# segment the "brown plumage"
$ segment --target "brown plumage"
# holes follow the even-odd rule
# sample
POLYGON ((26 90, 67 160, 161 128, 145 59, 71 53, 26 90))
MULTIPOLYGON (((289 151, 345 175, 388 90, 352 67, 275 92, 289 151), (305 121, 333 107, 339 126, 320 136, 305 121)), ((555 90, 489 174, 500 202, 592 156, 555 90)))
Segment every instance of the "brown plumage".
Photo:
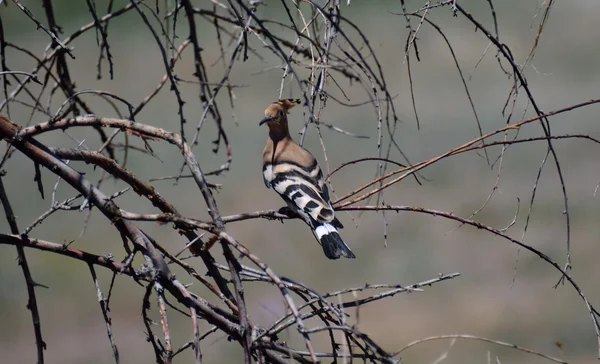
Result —
POLYGON ((335 216, 330 201, 328 190, 317 162, 312 154, 297 144, 291 137, 289 131, 287 118, 288 110, 300 103, 300 100, 286 99, 271 104, 265 111, 265 117, 259 125, 267 123, 269 130, 269 135, 266 146, 263 152, 263 178, 267 188, 273 188, 286 202, 290 208, 301 216, 312 229, 315 236, 322 246, 326 256, 331 259, 336 259, 342 256, 349 258, 355 258, 353 253, 341 238, 336 228, 344 227, 335 216))

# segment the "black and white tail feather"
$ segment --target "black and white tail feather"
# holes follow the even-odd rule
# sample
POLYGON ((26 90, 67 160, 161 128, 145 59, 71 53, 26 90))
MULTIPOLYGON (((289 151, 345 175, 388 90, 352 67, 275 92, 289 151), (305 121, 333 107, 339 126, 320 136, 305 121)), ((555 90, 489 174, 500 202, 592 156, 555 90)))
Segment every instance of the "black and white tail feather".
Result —
POLYGON ((342 239, 337 230, 336 227, 329 223, 318 223, 317 228, 313 227, 313 232, 321 244, 324 252, 327 257, 331 259, 337 259, 342 256, 353 259, 356 258, 354 254, 342 239))

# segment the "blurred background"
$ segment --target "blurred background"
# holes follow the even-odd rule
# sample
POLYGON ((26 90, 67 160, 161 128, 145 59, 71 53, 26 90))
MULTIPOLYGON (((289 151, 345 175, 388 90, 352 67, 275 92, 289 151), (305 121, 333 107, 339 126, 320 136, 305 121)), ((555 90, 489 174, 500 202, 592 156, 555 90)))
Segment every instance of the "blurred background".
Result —
MULTIPOLYGON (((356 324, 390 353, 414 340, 443 334, 468 334, 509 342, 575 363, 597 363, 598 341, 587 307, 570 285, 553 287, 560 277, 559 272, 529 252, 488 233, 438 217, 411 212, 387 213, 387 246, 384 239, 385 221, 380 213, 361 213, 337 213, 344 225, 343 236, 358 258, 353 260, 328 261, 302 221, 249 220, 228 225, 228 231, 281 276, 292 278, 324 293, 371 283, 411 285, 447 273, 460 272, 460 277, 362 307, 356 324)), ((376 53, 401 120, 395 138, 412 163, 429 159, 478 137, 478 128, 450 51, 438 32, 424 23, 418 34, 419 63, 411 54, 412 77, 420 130, 413 111, 404 49, 408 32, 399 1, 354 1, 342 3, 342 13, 362 30, 376 53)), ((443 160, 422 171, 422 186, 409 177, 384 192, 385 204, 423 207, 449 212, 467 218, 484 204, 497 182, 497 191, 474 220, 499 229, 507 227, 518 213, 507 234, 521 240, 535 182, 548 147, 545 141, 511 146, 504 154, 498 181, 500 147, 488 148, 489 164, 483 153, 468 153, 443 160)), ((257 127, 266 106, 278 98, 283 66, 280 61, 251 33, 250 44, 262 59, 250 52, 247 62, 237 61, 230 76, 236 98, 231 110, 226 89, 217 98, 234 155, 230 171, 208 179, 223 186, 215 196, 223 215, 282 207, 281 199, 263 186, 260 160, 268 129, 257 127)), ((92 279, 86 265, 57 255, 26 250, 35 281, 50 288, 36 288, 48 363, 114 363, 92 279)), ((532 62, 524 71, 539 106, 546 112, 600 97, 599 2, 595 0, 555 1, 532 62)), ((108 36, 116 75, 111 81, 106 60, 102 62, 102 79, 97 80, 98 47, 93 29, 71 43, 76 59, 67 59, 76 88, 110 91, 136 105, 153 91, 165 73, 161 55, 153 37, 135 10, 111 20, 108 36)), ((595 193, 600 177, 597 145, 581 138, 554 141, 566 184, 571 222, 571 273, 592 304, 600 305, 598 225, 600 196, 595 193)), ((445 7, 431 10, 429 19, 438 23, 451 43, 472 95, 484 133, 503 127, 507 119, 502 110, 514 82, 500 68, 494 47, 483 56, 489 41, 469 21, 445 7)), ((329 99, 320 120, 369 139, 357 139, 322 127, 321 133, 327 152, 327 162, 315 126, 309 126, 304 146, 314 153, 326 173, 348 160, 377 156, 377 116, 372 104, 348 108, 329 99)), ((0 356, 2 362, 35 362, 36 352, 26 289, 13 246, 0 246, 0 356)), ((524 241, 564 266, 567 236, 561 187, 554 162, 549 158, 541 174, 524 241)), ((92 213, 58 212, 29 235, 95 253, 124 256, 120 236, 96 209, 92 213)), ((141 317, 143 289, 128 279, 117 278, 110 304, 114 333, 123 363, 143 363, 155 361, 141 317)), ((441 340, 418 345, 402 353, 404 363, 433 363, 447 352, 444 363, 546 363, 546 359, 482 342, 441 340)), ((546 0, 503 0, 494 2, 500 37, 520 64, 526 59, 534 43, 546 0)), ((42 171, 46 200, 37 193, 32 162, 16 152, 5 165, 7 188, 21 231, 50 207, 49 193, 57 179, 47 171, 42 171)), ((0 8, 6 40, 42 56, 50 40, 14 3, 6 1, 0 8)), ((179 151, 163 143, 150 142, 157 157, 129 150, 127 165, 142 181, 179 173, 182 161, 179 151)), ((186 217, 208 218, 203 198, 192 180, 184 179, 175 184, 172 180, 152 182, 156 189, 186 217)), ((257 324, 268 326, 285 312, 285 303, 277 290, 266 284, 246 284, 249 313, 257 324)), ((136 118, 138 122, 180 132, 177 102, 167 84, 136 118)), ((598 106, 590 106, 550 118, 553 134, 586 134, 599 139, 598 106)), ((219 82, 225 72, 213 25, 198 16, 198 35, 211 82, 219 82)), ((331 177, 335 193, 339 197, 375 178, 377 162, 366 162, 344 168, 331 177)), ((93 20, 85 2, 54 1, 56 17, 63 30, 62 39, 93 20)), ((194 150, 205 172, 226 163, 225 149, 212 153, 218 129, 208 119, 194 150)), ((222 335, 214 333, 202 345, 205 363, 241 362, 240 350, 222 335)), ((193 135, 202 111, 196 84, 181 83, 189 136, 193 135)), ((139 223, 146 232, 172 251, 179 251, 187 242, 169 225, 139 223)), ((47 121, 48 117, 17 103, 10 103, 10 120, 22 125, 47 121)), ((460 0, 460 4, 490 30, 493 25, 488 1, 460 0)), ((123 210, 156 214, 152 205, 130 191, 116 201, 123 210)), ((179 347, 193 337, 187 318, 172 314, 173 347, 179 347)), ((6 61, 11 69, 31 72, 36 61, 16 50, 7 48, 6 61)), ((270 1, 258 7, 257 16, 286 22, 287 16, 280 2, 270 1)), ((334 74, 353 104, 370 100, 366 91, 334 74)), ((118 117, 113 107, 94 95, 82 96, 100 117, 118 117)), ((193 80, 193 55, 189 47, 174 70, 181 79, 193 80)), ((78 143, 61 131, 38 137, 49 146, 76 147, 78 143)), ((97 150, 102 144, 95 131, 70 129, 71 135, 97 150)), ((533 115, 524 94, 520 94, 511 123, 533 115)), ((290 114, 291 132, 297 139, 306 116, 299 106, 290 114)), ((125 184, 108 179, 99 187, 108 195, 123 189, 125 184)), ((538 122, 520 129, 519 137, 543 136, 538 122)), ((45 19, 40 1, 22 1, 37 19, 45 19)), ((300 97, 296 81, 285 80, 284 97, 300 97)), ((73 162, 93 182, 101 176, 101 171, 73 162)), ((56 192, 59 202, 75 194, 63 181, 56 192)), ((105 295, 112 275, 98 269, 105 295)), ((187 37, 185 19, 179 18, 179 43, 187 37)), ((294 330, 280 338, 301 347, 294 330)), ((339 99, 344 97, 332 81, 326 89, 339 99)), ((50 105, 54 112, 64 100, 56 95, 50 105)), ((195 6, 212 9, 211 1, 195 1, 195 6)), ((406 1, 411 10, 421 7, 424 1, 406 1)), ((349 35, 360 45, 358 34, 346 26, 349 35)), ((201 261, 187 260, 192 265, 204 273, 201 261)), ((10 232, 4 218, 0 219, 0 231, 10 232)), ((190 289, 201 295, 207 292, 197 284, 190 289)), ((99 13, 104 14, 106 2, 96 2, 99 13)), ((114 10, 128 4, 124 1, 115 1, 114 10)), ((404 162, 396 150, 389 157, 404 162)), ((185 352, 183 362, 192 360, 191 352, 185 352)), ((125 118, 127 107, 118 105, 125 118)), ((39 102, 48 103, 47 93, 39 102)), ((223 35, 226 47, 230 36, 223 35)))

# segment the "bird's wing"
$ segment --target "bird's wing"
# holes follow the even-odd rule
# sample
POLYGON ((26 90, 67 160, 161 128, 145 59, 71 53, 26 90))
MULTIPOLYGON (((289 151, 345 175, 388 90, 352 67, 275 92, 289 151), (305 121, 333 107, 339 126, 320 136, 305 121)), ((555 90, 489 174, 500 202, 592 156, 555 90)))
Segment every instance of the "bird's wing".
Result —
POLYGON ((303 166, 291 161, 282 161, 270 167, 274 176, 270 183, 273 188, 293 207, 309 216, 313 220, 319 222, 332 222, 334 219, 334 212, 329 200, 327 188, 322 179, 322 173, 316 161, 310 166, 303 166))
POLYGON ((337 226, 342 226, 334 216, 334 212, 330 202, 328 190, 323 178, 322 172, 316 160, 312 154, 288 137, 274 143, 269 141, 263 153, 263 176, 265 183, 268 187, 273 187, 288 204, 312 224, 313 221, 322 223, 331 222, 337 226))

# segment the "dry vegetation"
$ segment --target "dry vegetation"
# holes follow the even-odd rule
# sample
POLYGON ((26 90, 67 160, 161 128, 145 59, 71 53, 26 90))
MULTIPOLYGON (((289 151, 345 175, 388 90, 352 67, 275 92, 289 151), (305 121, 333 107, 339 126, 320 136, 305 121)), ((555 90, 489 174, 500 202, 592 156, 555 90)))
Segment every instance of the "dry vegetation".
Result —
MULTIPOLYGON (((23 48, 17 41, 7 38, 0 22, 0 48, 2 93, 0 135, 5 142, 0 183, 0 198, 10 230, 0 234, 4 255, 16 248, 27 288, 38 363, 43 363, 46 346, 43 338, 53 332, 39 312, 40 301, 35 266, 26 260, 30 248, 87 263, 98 298, 114 360, 119 363, 119 338, 113 332, 110 306, 114 281, 133 280, 140 289, 129 293, 139 299, 149 345, 158 363, 185 361, 183 353, 193 353, 196 362, 219 360, 203 356, 203 344, 210 335, 226 334, 232 346, 240 346, 239 362, 282 363, 295 362, 400 362, 403 351, 421 342, 442 339, 478 340, 523 351, 556 362, 564 362, 548 355, 490 338, 460 334, 430 337, 411 343, 398 343, 398 347, 382 347, 356 324, 361 307, 407 292, 431 289, 461 275, 457 273, 438 275, 434 267, 430 279, 413 285, 355 283, 354 287, 327 294, 280 275, 248 248, 248 241, 227 229, 241 220, 285 220, 295 218, 277 210, 242 212, 226 216, 219 211, 219 198, 244 192, 214 183, 210 178, 227 175, 235 166, 236 155, 230 143, 231 119, 237 122, 236 83, 229 75, 247 59, 277 56, 276 71, 281 73, 278 95, 267 95, 264 104, 291 95, 302 100, 305 122, 300 140, 309 132, 318 133, 329 175, 358 164, 376 165, 374 176, 367 184, 356 184, 349 192, 336 191, 335 210, 377 214, 384 222, 386 240, 390 212, 405 211, 436 216, 479 229, 528 251, 555 270, 557 283, 576 288, 561 294, 578 294, 600 339, 599 313, 570 273, 573 224, 561 156, 555 147, 559 139, 581 139, 598 143, 590 134, 553 134, 550 118, 600 102, 594 99, 543 113, 523 71, 530 66, 554 4, 552 0, 541 2, 535 26, 536 38, 526 59, 518 61, 500 35, 494 1, 488 0, 485 20, 474 17, 463 1, 396 2, 389 8, 408 29, 403 59, 396 60, 407 68, 411 89, 415 73, 411 67, 420 60, 420 31, 433 29, 450 51, 464 88, 460 90, 470 105, 479 137, 428 160, 414 162, 395 138, 402 128, 397 105, 372 40, 344 14, 356 1, 245 1, 87 1, 87 19, 77 30, 61 26, 55 0, 28 5, 16 0, 1 5, 23 12, 48 45, 44 50, 23 48), (99 78, 112 80, 117 61, 110 39, 120 34, 110 26, 117 18, 133 15, 140 18, 154 43, 156 57, 163 61, 163 74, 145 75, 158 83, 143 99, 129 99, 116 93, 86 87, 85 83, 71 77, 70 66, 79 52, 71 45, 81 37, 94 32, 98 51, 97 64, 87 69, 99 78), (497 173, 496 185, 491 186, 488 198, 469 216, 402 204, 386 196, 388 189, 407 179, 426 184, 425 169, 465 153, 479 153, 497 173), (502 113, 505 126, 491 130, 482 126, 469 87, 469 75, 462 69, 444 28, 431 18, 454 17, 472 26, 489 44, 480 57, 497 57, 497 69, 513 82, 506 94, 502 113), (515 205, 514 221, 505 227, 488 226, 477 219, 498 189, 505 151, 523 143, 544 143, 547 149, 528 198, 515 205), (366 104, 373 109, 377 154, 330 167, 322 130, 330 129, 352 140, 363 136, 321 120, 321 115, 331 102, 350 108, 366 104), (175 174, 159 180, 192 179, 209 215, 205 219, 181 214, 174 203, 159 194, 156 182, 137 178, 136 165, 127 164, 130 150, 147 154, 146 164, 161 163, 157 145, 168 145, 180 152, 175 174), (559 178, 553 189, 563 200, 564 259, 558 262, 538 247, 524 242, 540 179, 550 175, 559 178), (75 214, 92 215, 104 215, 106 228, 116 229, 122 240, 122 250, 108 252, 101 248, 86 252, 75 243, 51 242, 35 231, 47 217, 61 215, 68 219, 75 214), (13 210, 28 205, 27 199, 18 199, 12 187, 1 182, 12 172, 6 161, 25 157, 37 184, 37 191, 26 191, 30 198, 44 198, 51 207, 33 222, 18 221, 13 210), (286 314, 273 320, 270 326, 260 326, 248 312, 245 291, 256 284, 276 286, 286 306, 286 314), (153 103, 158 93, 169 94, 178 111, 161 129, 139 113, 153 103), (220 52, 220 71, 207 63, 198 31, 212 26, 220 52), (216 157, 194 153, 202 134, 212 133, 213 151, 221 166, 211 170, 204 164, 216 157), (171 236, 179 248, 151 236, 142 227, 143 222, 157 222, 161 229, 176 229, 171 236), (143 211, 126 211, 120 201, 126 196, 148 200, 154 208, 143 211), (43 134, 59 131, 72 136, 72 142, 57 146, 40 141, 43 134), (173 340, 173 315, 188 319, 190 330, 176 335, 186 340, 173 340), (193 79, 184 79, 178 66, 182 57, 193 58, 193 79), (117 178, 128 186, 113 195, 103 191, 104 182, 117 178), (99 114, 94 106, 97 99, 110 104, 117 117, 99 114), (24 55, 37 63, 33 69, 23 69, 11 58, 24 55), (349 99, 345 92, 350 88, 362 90, 363 100, 349 99), (95 271, 110 270, 113 279, 103 283, 95 271), (54 184, 44 183, 43 173, 55 176, 54 184), (522 138, 518 131, 527 127, 535 133, 522 138), (282 340, 283 332, 290 333, 301 340, 282 340), (68 184, 70 193, 62 198, 60 188, 68 184), (97 180, 89 179, 97 169, 103 171, 97 180), (527 222, 518 229, 513 226, 518 218, 527 222), (84 139, 70 133, 81 128, 84 139)), ((419 99, 413 94, 412 103, 415 120, 419 126, 419 99)))

